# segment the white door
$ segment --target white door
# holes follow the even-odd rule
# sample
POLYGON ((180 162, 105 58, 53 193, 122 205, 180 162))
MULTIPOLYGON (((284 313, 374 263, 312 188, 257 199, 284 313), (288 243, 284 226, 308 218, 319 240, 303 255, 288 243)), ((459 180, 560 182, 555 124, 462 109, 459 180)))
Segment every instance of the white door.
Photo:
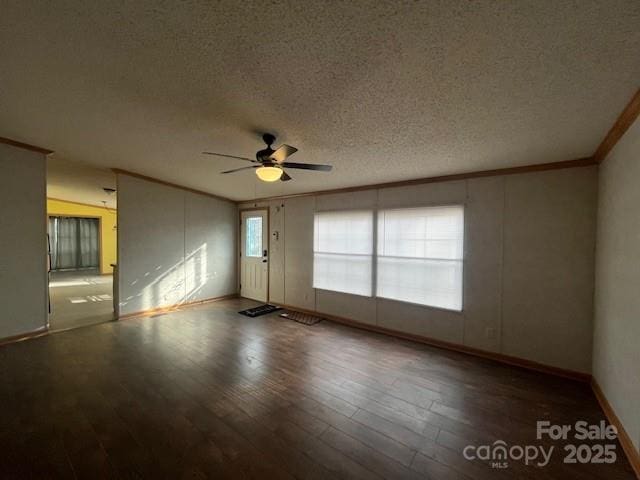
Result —
POLYGON ((268 233, 267 210, 241 211, 241 257, 240 261, 241 275, 240 293, 242 297, 248 298, 267 303, 268 279, 268 233))

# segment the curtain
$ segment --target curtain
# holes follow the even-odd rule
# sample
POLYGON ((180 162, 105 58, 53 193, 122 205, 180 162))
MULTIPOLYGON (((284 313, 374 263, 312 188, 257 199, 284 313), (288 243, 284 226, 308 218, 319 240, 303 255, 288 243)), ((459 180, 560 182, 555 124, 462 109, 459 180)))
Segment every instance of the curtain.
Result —
POLYGON ((94 268, 99 267, 99 221, 95 218, 63 217, 51 216, 49 220, 49 231, 51 247, 51 270, 81 269, 94 268))

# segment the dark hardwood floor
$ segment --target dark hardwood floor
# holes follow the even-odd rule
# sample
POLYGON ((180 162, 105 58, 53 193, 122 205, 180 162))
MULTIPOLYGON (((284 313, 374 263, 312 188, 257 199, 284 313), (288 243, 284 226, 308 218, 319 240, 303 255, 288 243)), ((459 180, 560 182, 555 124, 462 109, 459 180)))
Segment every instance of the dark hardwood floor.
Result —
POLYGON ((0 475, 4 478, 291 478, 482 479, 486 478, 603 479, 630 479, 635 478, 618 444, 616 464, 564 464, 563 443, 536 440, 536 420, 546 420, 559 424, 572 424, 579 420, 595 423, 605 418, 587 385, 326 322, 309 327, 271 315, 252 319, 235 313, 255 302, 231 300, 156 316, 86 327, 0 347, 0 475), (555 451, 547 467, 525 466, 523 461, 510 461, 507 469, 492 468, 489 461, 467 461, 462 453, 465 446, 491 444, 500 439, 511 445, 555 445, 555 451))

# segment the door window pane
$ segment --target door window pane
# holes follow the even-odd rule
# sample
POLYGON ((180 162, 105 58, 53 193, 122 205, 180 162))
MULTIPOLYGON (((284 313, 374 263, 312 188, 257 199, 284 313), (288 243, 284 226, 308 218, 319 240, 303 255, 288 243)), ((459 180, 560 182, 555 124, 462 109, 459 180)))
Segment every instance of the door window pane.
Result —
POLYGON ((245 248, 247 257, 262 257, 262 217, 248 217, 245 221, 245 248))

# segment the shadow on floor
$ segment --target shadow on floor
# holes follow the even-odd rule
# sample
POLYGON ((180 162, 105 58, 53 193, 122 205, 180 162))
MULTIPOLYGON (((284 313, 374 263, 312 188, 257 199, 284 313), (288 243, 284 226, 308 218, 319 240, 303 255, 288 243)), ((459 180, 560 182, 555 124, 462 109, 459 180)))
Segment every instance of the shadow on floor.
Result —
POLYGON ((81 271, 51 272, 50 281, 50 289, 52 312, 49 318, 50 330, 54 331, 90 325, 114 320, 113 303, 113 275, 101 275, 95 270, 84 270, 81 271))

